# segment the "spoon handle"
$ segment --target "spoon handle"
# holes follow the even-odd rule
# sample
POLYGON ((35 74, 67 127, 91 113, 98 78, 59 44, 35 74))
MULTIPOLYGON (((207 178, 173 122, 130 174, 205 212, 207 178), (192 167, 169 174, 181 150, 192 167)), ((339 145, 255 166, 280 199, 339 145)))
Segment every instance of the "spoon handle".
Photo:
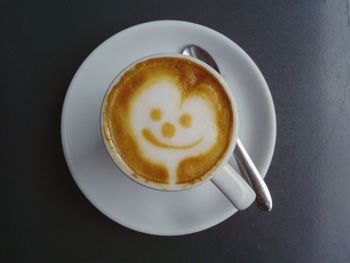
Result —
POLYGON ((241 172, 246 178, 256 194, 256 201, 257 205, 261 210, 266 211, 270 211, 272 208, 272 199, 268 188, 264 181, 260 175, 259 172, 251 159, 248 154, 239 138, 237 138, 237 142, 234 151, 234 156, 238 164, 239 168, 241 172))

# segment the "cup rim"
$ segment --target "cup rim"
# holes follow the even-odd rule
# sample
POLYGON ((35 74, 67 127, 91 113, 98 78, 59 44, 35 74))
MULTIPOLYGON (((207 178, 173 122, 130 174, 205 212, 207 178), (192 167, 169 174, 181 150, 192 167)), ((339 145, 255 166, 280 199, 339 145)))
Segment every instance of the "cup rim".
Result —
POLYGON ((238 135, 238 126, 239 120, 238 118, 236 102, 228 85, 223 78, 214 68, 202 61, 196 58, 178 53, 165 52, 150 55, 142 57, 132 62, 123 68, 113 79, 109 85, 103 97, 100 109, 99 119, 100 117, 100 130, 104 145, 108 152, 111 159, 118 169, 127 177, 137 183, 150 189, 168 192, 174 192, 188 190, 199 186, 211 180, 219 170, 223 168, 228 162, 233 153, 234 148, 235 148, 238 135), (182 184, 178 187, 169 189, 167 184, 162 184, 148 181, 141 176, 137 177, 133 174, 133 170, 128 166, 117 152, 116 149, 111 149, 112 146, 107 141, 105 134, 103 120, 103 115, 106 99, 109 93, 110 93, 114 86, 127 71, 137 64, 144 61, 155 58, 161 58, 164 57, 169 57, 186 59, 198 64, 207 70, 220 82, 230 100, 230 103, 233 114, 233 128, 231 134, 230 143, 221 159, 207 172, 211 173, 203 179, 192 184, 182 184))

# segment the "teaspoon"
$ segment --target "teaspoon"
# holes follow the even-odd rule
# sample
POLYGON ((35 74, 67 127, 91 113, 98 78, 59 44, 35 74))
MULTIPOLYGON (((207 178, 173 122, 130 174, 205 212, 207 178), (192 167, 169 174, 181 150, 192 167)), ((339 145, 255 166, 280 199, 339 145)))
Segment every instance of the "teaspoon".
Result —
MULTIPOLYGON (((237 138, 236 146, 233 154, 238 164, 239 168, 241 172, 245 177, 252 188, 256 194, 256 203, 259 208, 264 211, 270 211, 272 208, 272 200, 271 195, 267 186, 256 167, 251 159, 244 146, 239 138, 237 138)), ((207 51, 200 47, 195 45, 187 45, 182 51, 181 53, 188 56, 194 57, 206 63, 220 73, 219 69, 216 62, 213 58, 207 51)))

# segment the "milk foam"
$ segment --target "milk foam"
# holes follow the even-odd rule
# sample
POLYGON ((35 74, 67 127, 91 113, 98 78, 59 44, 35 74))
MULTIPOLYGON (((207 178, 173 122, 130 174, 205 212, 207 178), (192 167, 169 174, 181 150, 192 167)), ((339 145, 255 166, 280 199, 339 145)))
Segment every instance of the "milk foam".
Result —
POLYGON ((138 181, 157 189, 184 189, 201 181, 210 176, 221 162, 222 158, 230 145, 234 124, 234 118, 230 99, 221 83, 209 72, 203 67, 187 59, 168 57, 161 57, 139 62, 125 72, 113 86, 105 98, 102 113, 103 134, 112 157, 125 173, 138 181))
POLYGON ((200 96, 194 95, 184 98, 181 97, 181 93, 175 83, 167 79, 159 79, 159 80, 144 88, 135 96, 130 106, 130 119, 129 121, 135 140, 143 154, 144 158, 153 163, 159 164, 167 168, 169 175, 169 183, 173 186, 176 182, 176 172, 179 162, 186 158, 195 157, 208 151, 217 141, 218 131, 215 120, 215 110, 211 102, 200 96), (164 137, 161 131, 163 123, 168 123, 174 126, 175 130, 174 136, 169 137, 164 137), (165 147, 157 146, 145 137, 144 131, 150 132, 160 142, 171 147, 165 147), (191 123, 190 127, 184 127, 179 123, 180 118, 183 114, 187 114, 191 116, 191 123), (160 109, 162 114, 160 120, 152 120, 150 112, 155 108, 160 109), (182 147, 189 145, 194 145, 190 147, 182 147))

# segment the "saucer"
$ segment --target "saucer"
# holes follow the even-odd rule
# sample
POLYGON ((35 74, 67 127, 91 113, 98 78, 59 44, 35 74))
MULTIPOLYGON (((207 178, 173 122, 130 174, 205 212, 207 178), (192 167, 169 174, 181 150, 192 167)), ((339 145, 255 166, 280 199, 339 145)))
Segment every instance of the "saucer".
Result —
MULTIPOLYGON (((207 50, 215 59, 225 80, 229 85, 236 100, 240 122, 238 134, 262 176, 266 174, 273 155, 276 136, 276 120, 273 102, 267 83, 258 68, 246 53, 230 39, 212 29, 192 23, 177 21, 155 21, 134 26, 112 36, 95 49, 80 66, 69 86, 64 103, 61 122, 62 143, 65 157, 74 180, 90 202, 105 215, 121 225, 140 232, 158 235, 179 235, 192 233, 209 228, 225 220, 237 211, 220 191, 210 181, 188 190, 176 192, 164 192, 150 189, 136 183, 123 174, 114 164, 104 146, 100 131, 100 109, 105 92, 113 79, 125 66, 142 57, 158 53, 179 52, 186 44, 196 44, 207 50)), ((233 158, 229 161, 237 168, 233 158)))

